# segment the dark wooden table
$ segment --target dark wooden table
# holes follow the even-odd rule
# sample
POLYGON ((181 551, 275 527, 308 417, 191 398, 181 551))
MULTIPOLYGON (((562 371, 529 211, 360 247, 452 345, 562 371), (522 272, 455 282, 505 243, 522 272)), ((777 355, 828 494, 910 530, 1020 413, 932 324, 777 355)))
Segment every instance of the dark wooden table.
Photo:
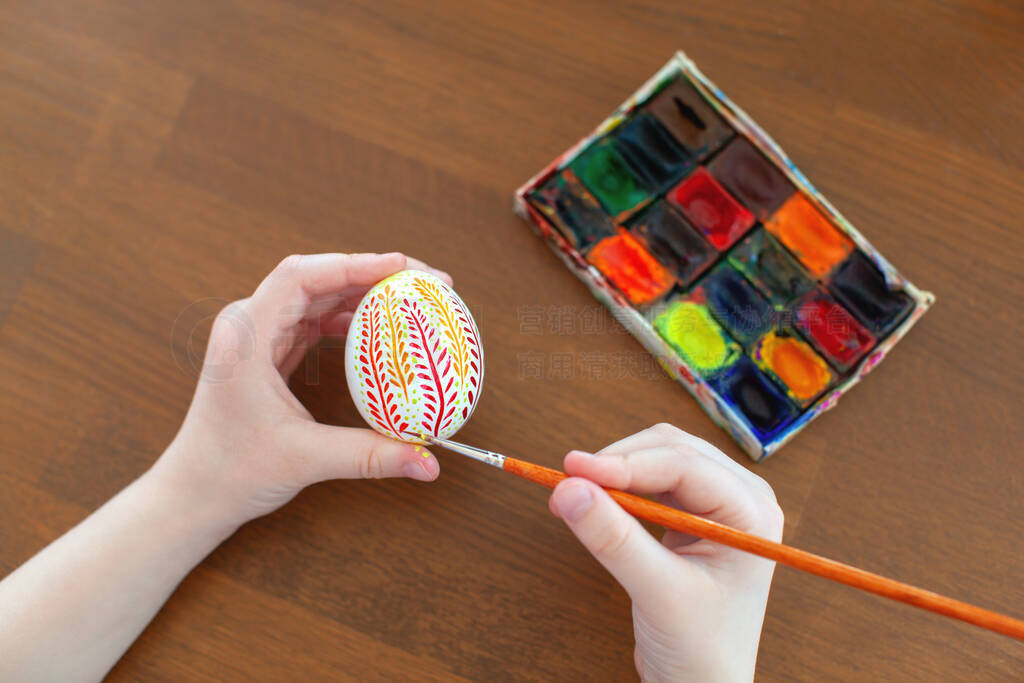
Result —
MULTIPOLYGON (((192 364, 220 302, 244 296, 279 259, 291 252, 403 250, 449 270, 479 320, 487 352, 486 392, 462 439, 554 466, 573 447, 593 449, 658 421, 669 421, 714 442, 742 463, 751 464, 678 385, 653 371, 639 345, 612 324, 584 289, 510 211, 512 190, 596 124, 680 47, 767 129, 834 203, 915 283, 938 294, 937 305, 869 378, 776 457, 753 468, 776 488, 787 515, 787 542, 992 608, 1024 616, 1024 393, 1021 355, 1024 233, 1024 14, 1015 2, 718 2, 705 7, 614 3, 368 2, 9 0, 0 7, 0 569, 6 574, 146 469, 176 432, 197 378, 192 364)), ((629 679, 633 676, 630 608, 622 592, 548 511, 543 490, 443 453, 443 475, 434 486, 401 481, 324 483, 307 490, 283 510, 245 526, 192 574, 114 671, 112 680, 296 679, 303 678, 629 679)), ((1010 679, 1024 674, 1021 643, 780 568, 769 605, 758 670, 762 679, 1010 679)), ((337 346, 324 348, 291 384, 322 421, 356 425, 337 346)))

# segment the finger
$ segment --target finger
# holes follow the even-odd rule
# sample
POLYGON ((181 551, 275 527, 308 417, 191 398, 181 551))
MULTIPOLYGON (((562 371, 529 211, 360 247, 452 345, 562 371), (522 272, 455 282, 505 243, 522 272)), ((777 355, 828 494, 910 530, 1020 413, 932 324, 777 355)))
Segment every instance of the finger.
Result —
MULTIPOLYGON (((314 298, 310 308, 316 313, 325 313, 331 310, 346 310, 353 311, 372 286, 376 283, 348 287, 335 297, 314 298)), ((452 278, 447 272, 434 268, 415 258, 407 256, 405 269, 418 270, 433 274, 451 286, 452 278)))
POLYGON ((453 280, 450 274, 442 270, 433 267, 413 257, 407 257, 407 268, 409 269, 425 271, 434 275, 441 279, 451 287, 453 284, 453 280))
POLYGON ((682 562, 645 531, 637 520, 627 513, 593 482, 573 477, 560 482, 554 490, 549 503, 552 512, 561 518, 580 541, 625 589, 638 606, 655 604, 667 586, 687 581, 686 573, 698 571, 682 562))
POLYGON ((575 451, 566 456, 564 466, 568 474, 587 478, 603 486, 647 494, 670 493, 680 508, 735 528, 760 534, 775 533, 774 517, 777 507, 764 491, 753 485, 723 464, 687 444, 678 443, 673 445, 633 451, 624 455, 607 455, 599 457, 575 451))
MULTIPOLYGON (((372 287, 377 283, 351 286, 337 293, 311 297, 305 315, 306 319, 314 319, 332 313, 340 311, 353 311, 372 287)), ((408 256, 406 269, 421 270, 435 275, 450 286, 452 282, 451 276, 443 271, 431 267, 418 260, 408 256)))
POLYGON ((612 443, 596 452, 595 455, 621 455, 636 450, 653 447, 671 442, 685 432, 667 423, 659 423, 612 443))
POLYGON ((281 362, 276 364, 282 376, 287 379, 295 370, 307 354, 323 337, 334 338, 345 338, 353 318, 353 312, 345 310, 328 312, 316 320, 302 321, 296 325, 296 331, 289 343, 293 344, 281 362))
POLYGON ((307 483, 331 479, 344 479, 398 477, 406 477, 422 481, 433 481, 439 474, 439 463, 431 453, 421 446, 400 442, 368 429, 339 427, 304 421, 296 431, 294 439, 296 457, 301 458, 300 463, 303 473, 302 479, 307 483))
POLYGON ((277 332, 286 330, 307 316, 312 301, 344 292, 348 287, 367 287, 405 268, 408 260, 402 253, 383 254, 319 254, 287 257, 263 281, 252 296, 250 309, 256 325, 265 338, 270 338, 277 332))
POLYGON ((322 317, 319 322, 319 329, 322 337, 346 337, 354 315, 352 311, 337 311, 332 314, 322 317))
POLYGON ((684 444, 689 446, 718 462, 743 477, 758 477, 745 468, 712 444, 672 425, 667 423, 660 423, 615 442, 595 453, 600 456, 609 455, 623 455, 632 451, 676 444, 684 444))
POLYGON ((353 311, 373 286, 378 283, 366 285, 349 286, 339 292, 310 298, 305 314, 305 319, 315 319, 331 313, 343 310, 353 311))

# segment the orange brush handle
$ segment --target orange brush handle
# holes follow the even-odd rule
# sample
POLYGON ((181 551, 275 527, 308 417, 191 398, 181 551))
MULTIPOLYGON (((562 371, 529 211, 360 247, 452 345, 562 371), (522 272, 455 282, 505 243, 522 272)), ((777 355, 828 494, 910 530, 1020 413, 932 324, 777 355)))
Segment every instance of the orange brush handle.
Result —
MULTIPOLYGON (((819 576, 1019 639, 1024 641, 1024 621, 988 610, 779 543, 768 540, 619 490, 604 489, 621 507, 635 517, 681 532, 753 554, 819 576)), ((502 469, 523 478, 553 488, 568 476, 562 472, 506 456, 502 469)))

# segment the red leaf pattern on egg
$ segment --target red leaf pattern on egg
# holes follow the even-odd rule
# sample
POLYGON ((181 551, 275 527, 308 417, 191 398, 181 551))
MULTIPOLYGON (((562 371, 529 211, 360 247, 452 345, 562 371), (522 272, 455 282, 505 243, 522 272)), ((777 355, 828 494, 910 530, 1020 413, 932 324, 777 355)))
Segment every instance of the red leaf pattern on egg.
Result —
POLYGON ((457 393, 454 383, 453 366, 448 347, 440 343, 437 331, 430 323, 418 302, 414 300, 403 299, 401 308, 406 318, 411 340, 410 346, 414 349, 413 353, 416 363, 417 376, 424 380, 422 387, 424 399, 423 419, 419 425, 429 434, 437 436, 450 425, 457 393))
POLYGON ((483 362, 479 334, 466 307, 449 287, 420 273, 405 272, 390 278, 372 291, 360 306, 353 321, 354 349, 350 356, 360 379, 362 404, 368 420, 383 433, 405 438, 411 433, 423 433, 438 436, 450 434, 469 417, 479 399, 483 362))
POLYGON ((459 379, 460 386, 464 383, 468 374, 470 357, 467 338, 461 331, 456 312, 447 303, 455 297, 453 291, 449 297, 440 285, 429 280, 417 279, 411 283, 417 292, 428 302, 435 312, 443 327, 442 331, 449 349, 456 373, 459 379))
POLYGON ((391 284, 386 284, 381 291, 384 315, 389 335, 390 342, 386 366, 389 379, 400 388, 406 402, 409 402, 409 389, 414 380, 412 366, 406 346, 406 336, 403 332, 401 321, 401 312, 398 308, 399 300, 391 284))
POLYGON ((469 357, 468 364, 471 371, 468 378, 471 388, 467 393, 470 411, 474 407, 479 394, 478 389, 482 374, 481 369, 483 365, 482 348, 478 332, 470 314, 464 303, 457 297, 453 297, 453 302, 463 335, 466 340, 469 357))
POLYGON ((380 428, 397 436, 401 436, 401 431, 393 422, 397 408, 392 402, 395 394, 390 389, 390 382, 381 369, 379 361, 383 353, 382 345, 381 314, 376 304, 376 294, 362 310, 358 323, 363 331, 359 349, 359 367, 360 373, 370 390, 365 393, 368 412, 380 428))

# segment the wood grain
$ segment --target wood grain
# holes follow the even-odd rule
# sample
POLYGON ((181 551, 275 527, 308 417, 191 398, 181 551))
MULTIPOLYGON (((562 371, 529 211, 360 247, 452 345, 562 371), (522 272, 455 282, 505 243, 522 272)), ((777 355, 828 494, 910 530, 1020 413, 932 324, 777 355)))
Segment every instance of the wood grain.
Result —
MULTIPOLYGON (((610 497, 624 510, 640 520, 651 522, 657 526, 716 543, 774 561, 780 564, 903 603, 927 610, 1024 641, 1024 621, 979 607, 886 577, 721 524, 697 515, 625 491, 605 488, 610 497)), ((551 489, 569 477, 565 472, 506 456, 502 461, 502 470, 551 489)))
MULTIPOLYGON (((754 469, 773 484, 787 514, 787 543, 996 610, 1024 616, 1024 479, 1020 462, 1024 369, 1020 356, 1024 191, 1024 52, 1024 13, 1017 3, 996 0, 868 2, 544 3, 281 0, 152 2, 12 0, 0 6, 0 497, 0 572, 9 571, 145 469, 176 431, 195 384, 194 355, 220 302, 244 296, 280 258, 291 252, 404 250, 450 271, 481 328, 489 366, 480 407, 458 439, 555 467, 569 448, 593 449, 659 421, 673 422, 748 461, 681 388, 660 374, 510 210, 512 190, 591 128, 680 48, 776 138, 817 186, 915 283, 938 294, 938 303, 876 371, 781 453, 754 469)), ((632 630, 626 597, 549 512, 538 488, 443 454, 440 482, 332 482, 312 487, 279 512, 244 527, 191 576, 111 676, 112 680, 193 680, 311 678, 632 679, 632 630)), ((762 680, 1017 680, 1024 668, 1021 644, 780 567, 769 604, 759 663, 762 680)), ((341 425, 358 423, 346 394, 340 348, 327 346, 293 378, 292 387, 319 419, 341 425)))

